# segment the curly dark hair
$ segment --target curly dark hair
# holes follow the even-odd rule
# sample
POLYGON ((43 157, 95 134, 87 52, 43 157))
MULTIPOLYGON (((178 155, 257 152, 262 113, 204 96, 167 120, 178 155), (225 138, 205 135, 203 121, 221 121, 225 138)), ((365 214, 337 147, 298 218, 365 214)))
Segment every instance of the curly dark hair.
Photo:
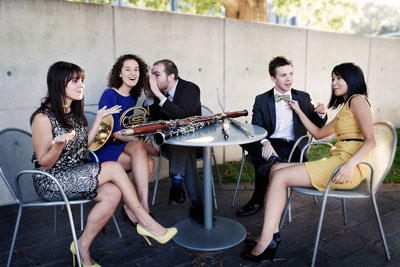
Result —
POLYGON ((139 79, 136 85, 130 90, 130 94, 137 99, 140 95, 142 90, 145 85, 148 75, 148 66, 139 56, 131 54, 127 54, 119 57, 116 62, 113 66, 109 73, 108 78, 108 87, 117 89, 117 90, 121 87, 123 82, 121 77, 119 76, 124 63, 127 60, 133 59, 138 63, 139 67, 139 79))

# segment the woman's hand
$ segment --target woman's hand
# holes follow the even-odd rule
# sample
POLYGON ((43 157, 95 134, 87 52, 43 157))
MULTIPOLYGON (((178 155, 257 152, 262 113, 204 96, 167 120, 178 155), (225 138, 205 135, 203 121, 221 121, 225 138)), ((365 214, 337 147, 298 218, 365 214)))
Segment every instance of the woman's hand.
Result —
POLYGON ((102 119, 108 115, 113 114, 120 113, 121 109, 121 107, 120 105, 116 105, 112 107, 108 109, 107 110, 107 106, 105 106, 97 111, 97 116, 101 119, 102 119))
POLYGON ((301 112, 301 110, 299 106, 298 101, 294 100, 289 100, 288 103, 289 105, 292 109, 293 110, 297 113, 301 112))
POLYGON ((148 155, 157 157, 159 156, 159 152, 158 149, 153 146, 152 141, 149 137, 148 139, 145 143, 146 150, 148 155))
POLYGON ((324 104, 319 102, 318 102, 314 109, 314 111, 322 115, 325 115, 326 111, 326 108, 324 104))
POLYGON ((348 183, 353 175, 354 171, 355 165, 352 164, 348 162, 346 162, 339 170, 336 174, 332 180, 333 183, 338 184, 343 184, 348 183))
POLYGON ((65 144, 69 141, 73 139, 75 135, 75 130, 74 130, 69 133, 68 133, 61 135, 58 136, 53 139, 51 143, 52 145, 57 144, 65 144))

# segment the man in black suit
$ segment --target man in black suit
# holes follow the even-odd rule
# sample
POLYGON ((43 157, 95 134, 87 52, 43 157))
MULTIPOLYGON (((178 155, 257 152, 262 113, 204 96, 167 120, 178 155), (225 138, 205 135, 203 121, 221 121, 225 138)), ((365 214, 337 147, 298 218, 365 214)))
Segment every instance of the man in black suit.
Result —
MULTIPOLYGON (((201 115, 200 90, 198 86, 192 82, 181 79, 178 75, 178 70, 175 64, 170 60, 166 59, 155 62, 152 69, 152 74, 149 79, 150 88, 145 89, 146 95, 146 101, 145 105, 149 105, 151 120, 160 120, 181 119, 197 115, 201 115)), ((162 151, 168 151, 169 163, 169 172, 171 180, 171 185, 168 205, 173 205, 185 202, 185 193, 183 187, 184 182, 188 194, 192 204, 190 208, 190 216, 198 222, 203 224, 203 206, 201 198, 201 183, 197 172, 196 159, 196 148, 190 147, 163 145, 162 151)))
MULTIPOLYGON (((255 172, 255 189, 252 197, 249 202, 237 210, 237 216, 245 216, 253 214, 259 211, 263 206, 267 188, 269 181, 269 170, 272 164, 278 161, 283 161, 288 159, 291 150, 296 140, 303 135, 307 134, 307 131, 296 114, 287 103, 291 99, 297 100, 302 110, 313 123, 319 127, 321 127, 325 124, 327 119, 325 106, 319 102, 314 108, 309 94, 292 88, 293 78, 293 63, 281 55, 272 59, 269 65, 269 73, 271 78, 275 85, 272 89, 256 97, 253 110, 252 124, 260 126, 266 129, 268 133, 267 138, 260 141, 244 145, 243 146, 255 160, 254 164, 255 172)), ((291 161, 299 161, 300 157, 300 150, 306 145, 307 141, 304 138, 296 150, 291 161)))

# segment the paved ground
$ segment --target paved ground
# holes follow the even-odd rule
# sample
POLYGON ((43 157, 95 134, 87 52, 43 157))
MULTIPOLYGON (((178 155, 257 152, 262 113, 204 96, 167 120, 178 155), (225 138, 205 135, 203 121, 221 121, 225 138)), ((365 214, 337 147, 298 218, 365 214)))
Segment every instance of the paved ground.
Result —
MULTIPOLYGON (((380 190, 377 200, 392 259, 389 263, 386 259, 370 200, 351 200, 347 201, 348 213, 348 225, 344 227, 341 212, 340 200, 333 200, 328 203, 317 259, 317 266, 400 266, 400 187, 385 185, 380 190)), ((256 266, 243 259, 239 255, 243 245, 216 252, 197 252, 180 247, 172 241, 164 245, 149 247, 143 238, 138 236, 134 228, 128 223, 123 221, 118 211, 117 218, 124 237, 120 240, 113 225, 108 223, 106 234, 100 233, 92 245, 92 254, 94 259, 105 267, 110 266, 256 266)), ((66 211, 59 212, 58 233, 53 233, 53 208, 27 208, 23 214, 12 262, 12 266, 72 266, 69 245, 72 239, 67 222, 66 211)), ((293 222, 285 224, 281 232, 283 240, 273 263, 265 262, 257 266, 310 266, 320 206, 320 204, 315 205, 311 197, 294 195, 293 222)), ((233 185, 226 185, 223 191, 217 189, 219 209, 214 214, 238 220, 246 227, 249 237, 256 237, 262 229, 262 213, 239 219, 230 204, 233 193, 233 185)), ((175 207, 166 206, 168 195, 168 184, 163 182, 156 203, 152 210, 157 220, 165 226, 171 226, 188 216, 189 202, 175 207)), ((6 266, 12 234, 17 212, 17 206, 0 207, 0 266, 6 266)), ((245 204, 251 194, 252 184, 242 185, 238 198, 238 204, 245 204)), ((78 221, 78 208, 74 207, 75 220, 78 221)))

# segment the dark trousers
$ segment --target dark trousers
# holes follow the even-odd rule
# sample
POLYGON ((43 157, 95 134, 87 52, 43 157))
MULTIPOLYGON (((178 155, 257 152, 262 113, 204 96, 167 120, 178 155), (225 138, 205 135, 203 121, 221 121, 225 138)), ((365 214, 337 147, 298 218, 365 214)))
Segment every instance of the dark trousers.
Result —
MULTIPOLYGON (((252 197, 249 202, 253 204, 263 204, 269 182, 269 175, 262 175, 258 173, 258 168, 262 165, 267 163, 262 157, 262 146, 258 140, 257 142, 241 145, 251 156, 255 158, 254 164, 255 174, 255 189, 252 197)), ((289 156, 295 141, 291 141, 289 142, 282 139, 274 139, 270 138, 271 145, 279 156, 287 160, 289 156)), ((300 149, 296 148, 296 149, 292 157, 291 162, 298 162, 300 158, 300 149)))

